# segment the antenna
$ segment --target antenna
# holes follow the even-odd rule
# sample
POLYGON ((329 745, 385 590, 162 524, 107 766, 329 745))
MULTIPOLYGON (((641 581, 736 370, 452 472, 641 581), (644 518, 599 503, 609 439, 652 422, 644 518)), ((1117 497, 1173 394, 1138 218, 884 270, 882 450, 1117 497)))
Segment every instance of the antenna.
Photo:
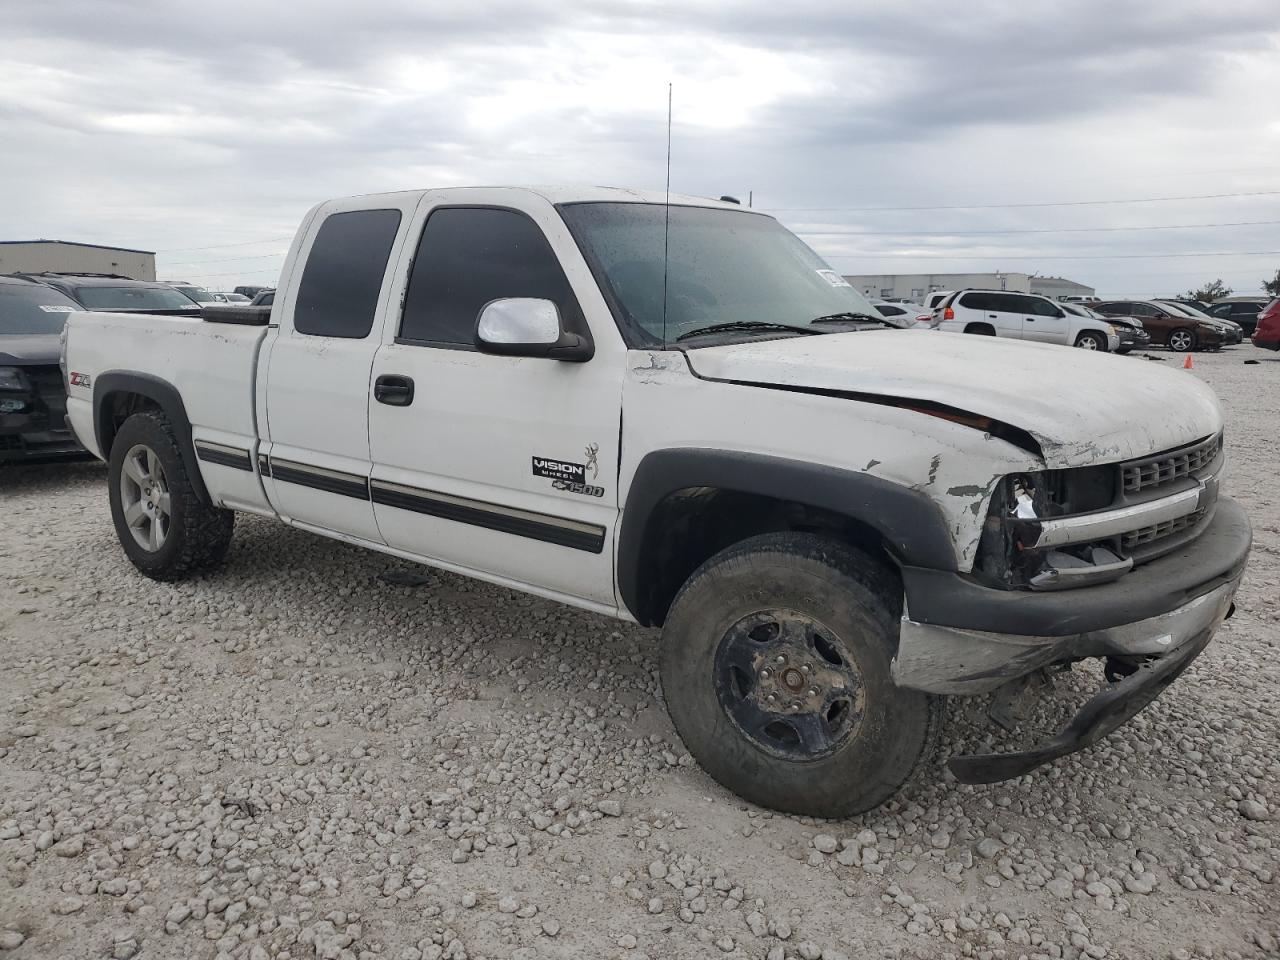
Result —
POLYGON ((667 345, 667 304, 669 235, 671 148, 672 110, 672 94, 673 84, 669 82, 668 92, 667 143, 666 176, 666 191, 664 205, 664 228, 663 297, 663 334, 662 338, 664 350, 667 345))

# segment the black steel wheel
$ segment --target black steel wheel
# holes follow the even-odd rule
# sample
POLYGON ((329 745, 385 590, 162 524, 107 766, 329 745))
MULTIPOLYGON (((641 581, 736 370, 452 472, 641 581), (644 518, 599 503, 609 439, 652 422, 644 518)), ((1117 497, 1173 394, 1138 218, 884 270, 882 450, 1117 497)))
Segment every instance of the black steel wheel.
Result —
POLYGON ((902 587, 889 563, 839 541, 806 533, 775 533, 750 538, 710 558, 687 580, 668 613, 662 639, 661 678, 668 709, 682 741, 704 770, 724 786, 751 802, 788 812, 821 817, 841 817, 869 810, 891 797, 931 755, 941 719, 942 699, 894 685, 889 667, 897 646, 902 587))
POLYGON ((789 610, 769 610, 747 615, 732 626, 720 641, 715 654, 715 686, 722 707, 743 735, 755 742, 761 749, 782 759, 813 760, 832 754, 855 732, 865 709, 865 695, 857 662, 833 631, 807 615, 789 610))

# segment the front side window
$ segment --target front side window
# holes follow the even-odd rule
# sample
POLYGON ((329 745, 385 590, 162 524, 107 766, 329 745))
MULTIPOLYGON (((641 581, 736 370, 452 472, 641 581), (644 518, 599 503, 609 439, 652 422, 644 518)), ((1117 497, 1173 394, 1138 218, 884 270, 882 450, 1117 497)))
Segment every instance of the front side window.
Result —
POLYGON ((445 207, 433 211, 426 222, 414 260, 399 333, 401 340, 450 346, 473 347, 479 313, 489 301, 506 298, 533 298, 554 301, 567 330, 586 333, 582 314, 558 260, 541 229, 527 215, 508 209, 469 207, 445 207))
POLYGON ((68 313, 80 311, 82 307, 63 294, 51 288, 37 284, 7 283, 0 280, 0 335, 24 335, 57 334, 61 332, 68 313))
POLYGON ((816 318, 840 314, 877 315, 873 305, 800 240, 770 217, 746 211, 645 203, 586 202, 558 206, 602 288, 606 290, 625 339, 633 347, 659 346, 714 326, 764 324, 806 327, 816 318))
POLYGON ((401 218, 400 210, 381 209, 332 213, 323 222, 312 245, 300 284, 294 315, 294 327, 297 332, 310 335, 359 339, 366 337, 371 330, 389 256, 401 218))
POLYGON ((87 309, 100 311, 161 310, 193 310, 195 305, 192 300, 177 290, 170 287, 151 286, 114 285, 110 286, 79 286, 75 288, 76 296, 87 309))

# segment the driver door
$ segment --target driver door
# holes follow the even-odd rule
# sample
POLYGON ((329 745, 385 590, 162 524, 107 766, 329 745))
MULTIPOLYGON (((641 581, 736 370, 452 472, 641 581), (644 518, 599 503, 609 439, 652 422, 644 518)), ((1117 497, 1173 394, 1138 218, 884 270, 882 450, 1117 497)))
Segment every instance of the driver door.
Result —
POLYGON ((616 519, 623 357, 611 342, 597 336, 597 354, 586 363, 480 353, 475 347, 475 324, 484 305, 498 298, 528 297, 554 301, 567 327, 586 330, 581 298, 599 291, 573 288, 547 236, 568 236, 553 207, 529 200, 507 207, 432 204, 429 194, 409 241, 417 247, 411 267, 399 281, 401 309, 392 316, 372 367, 374 394, 369 409, 372 497, 379 530, 389 545, 438 564, 532 587, 534 591, 614 607, 613 540, 616 519))

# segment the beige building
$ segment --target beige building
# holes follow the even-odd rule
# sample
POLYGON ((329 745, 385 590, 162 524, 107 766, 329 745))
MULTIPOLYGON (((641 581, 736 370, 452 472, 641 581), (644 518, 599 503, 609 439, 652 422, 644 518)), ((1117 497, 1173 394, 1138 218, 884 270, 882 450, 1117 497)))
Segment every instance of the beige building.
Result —
POLYGON ((82 243, 53 240, 34 240, 30 241, 0 241, 0 274, 49 272, 114 274, 137 280, 156 280, 155 252, 82 243))
POLYGON ((994 273, 958 273, 875 275, 847 275, 843 278, 869 298, 904 300, 919 303, 933 291, 973 288, 1042 294, 1056 299, 1066 295, 1094 295, 1094 288, 1064 278, 1039 276, 1015 272, 998 272, 994 273))

